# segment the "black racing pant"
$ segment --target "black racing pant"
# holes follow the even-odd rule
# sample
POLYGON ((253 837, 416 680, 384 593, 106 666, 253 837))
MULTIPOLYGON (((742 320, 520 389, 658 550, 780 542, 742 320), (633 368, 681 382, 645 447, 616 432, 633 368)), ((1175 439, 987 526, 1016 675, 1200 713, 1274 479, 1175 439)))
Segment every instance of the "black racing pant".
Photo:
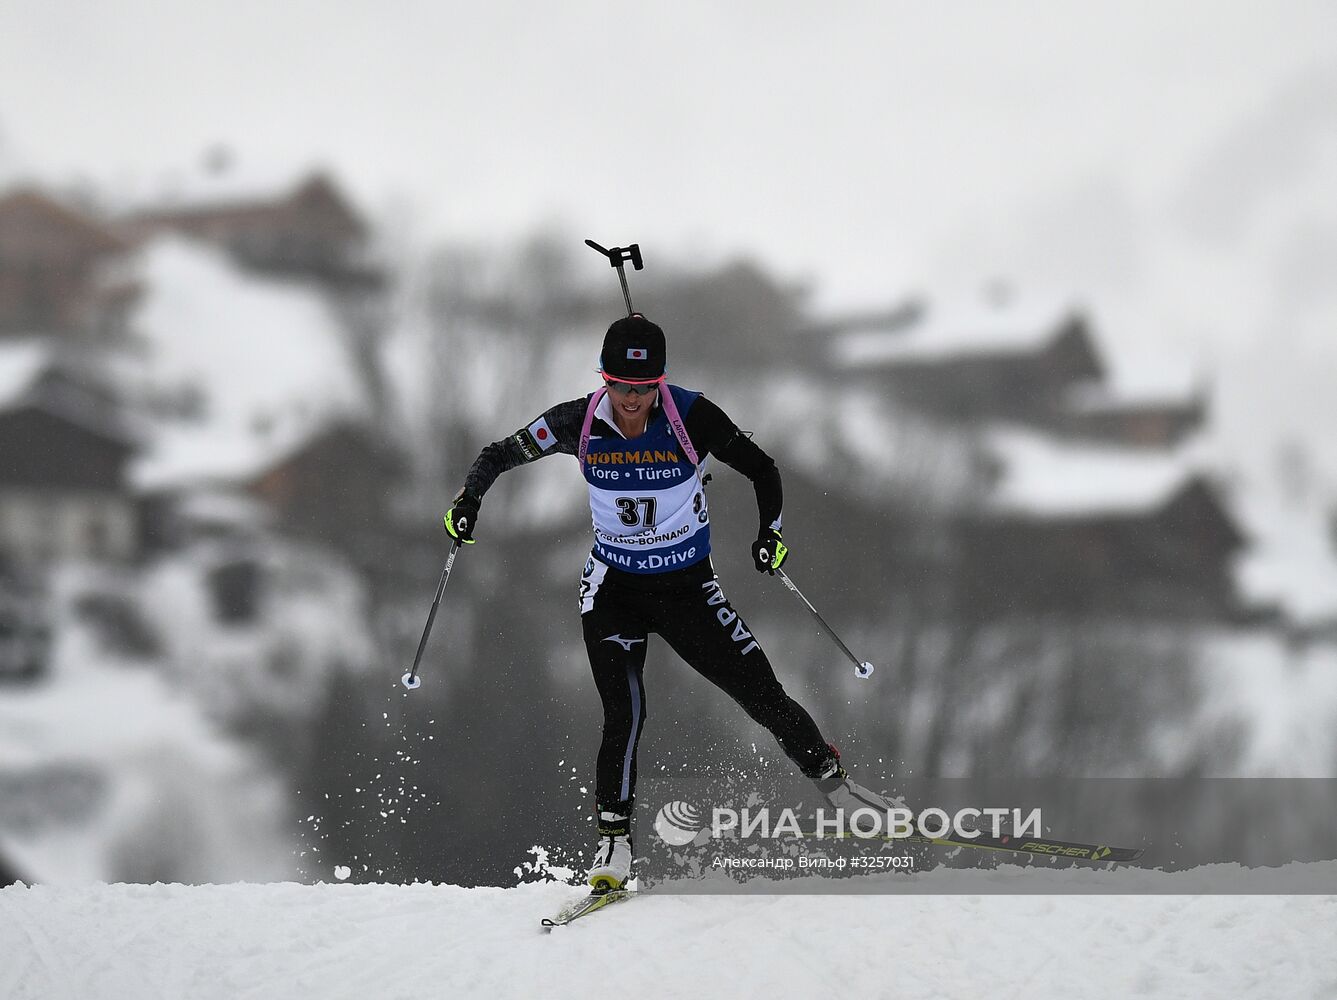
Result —
POLYGON ((581 582, 581 608, 584 639, 604 711, 603 737, 597 759, 596 800, 598 809, 630 816, 636 778, 636 747, 647 715, 643 672, 649 633, 657 633, 694 669, 737 701, 750 717, 772 733, 785 753, 808 778, 817 779, 834 756, 808 712, 785 693, 760 645, 724 595, 708 559, 687 569, 661 574, 629 574, 590 559, 581 582))

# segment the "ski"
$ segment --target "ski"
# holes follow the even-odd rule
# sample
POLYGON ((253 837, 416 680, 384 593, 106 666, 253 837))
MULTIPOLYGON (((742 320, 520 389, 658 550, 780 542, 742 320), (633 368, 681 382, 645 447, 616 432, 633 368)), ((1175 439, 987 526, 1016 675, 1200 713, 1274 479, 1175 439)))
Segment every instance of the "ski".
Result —
MULTIPOLYGON (((996 837, 982 832, 973 839, 960 837, 930 836, 920 831, 904 836, 875 836, 870 839, 958 848, 970 848, 1026 854, 1033 856, 1054 857, 1097 863, 1130 863, 1139 860, 1145 852, 1140 848, 1128 848, 1075 842, 1043 837, 1022 837, 1004 833, 996 837)), ((827 834, 808 834, 811 836, 830 839, 827 834)))
POLYGON ((612 904, 626 900, 638 894, 636 890, 623 888, 607 890, 595 890, 563 907, 555 916, 542 919, 543 929, 550 930, 555 927, 563 926, 612 904))
POLYGON ((1054 857, 1098 863, 1132 863, 1143 857, 1143 849, 1073 842, 1044 837, 1020 837, 1005 833, 996 837, 983 833, 972 839, 952 837, 934 837, 918 832, 907 837, 883 839, 957 848, 962 847, 1027 854, 1033 856, 1054 857))

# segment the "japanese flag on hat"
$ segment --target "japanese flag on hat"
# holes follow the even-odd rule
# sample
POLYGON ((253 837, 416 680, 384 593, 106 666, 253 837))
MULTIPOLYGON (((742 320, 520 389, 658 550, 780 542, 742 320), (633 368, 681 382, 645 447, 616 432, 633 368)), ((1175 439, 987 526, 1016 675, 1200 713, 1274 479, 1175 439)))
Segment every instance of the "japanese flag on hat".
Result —
POLYGON ((600 370, 607 377, 632 381, 649 381, 663 377, 666 369, 666 343, 662 329, 638 313, 615 321, 608 329, 600 356, 600 370))

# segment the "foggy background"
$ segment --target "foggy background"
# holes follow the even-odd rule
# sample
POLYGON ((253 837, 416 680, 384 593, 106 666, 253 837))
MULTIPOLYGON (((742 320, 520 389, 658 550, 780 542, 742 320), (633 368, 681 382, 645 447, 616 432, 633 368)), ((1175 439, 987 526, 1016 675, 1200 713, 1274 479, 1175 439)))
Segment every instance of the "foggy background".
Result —
MULTIPOLYGON (((667 330, 671 380, 709 393, 782 467, 793 579, 876 673, 863 683, 788 593, 749 564, 755 505, 749 483, 712 462, 716 569, 783 679, 866 782, 893 790, 914 777, 1333 777, 1337 762, 1337 284, 1337 16, 1330 4, 1176 5, 1155 12, 1040 3, 1005 12, 978 4, 947 15, 902 5, 634 8, 344 4, 183 9, 61 2, 0 9, 0 880, 414 880, 507 884, 540 844, 562 857, 588 847, 600 711, 580 640, 575 587, 591 541, 583 484, 563 455, 505 475, 485 498, 476 544, 461 554, 414 694, 401 688, 448 548, 439 520, 480 448, 592 387, 602 331, 623 309, 615 273, 581 241, 641 245, 647 268, 628 275, 636 305, 667 330)), ((646 666, 649 718, 640 749, 640 837, 659 806, 701 787, 761 788, 784 804, 811 795, 763 731, 658 645, 646 666)), ((1298 830, 1296 852, 1329 857, 1321 832, 1298 830)), ((1077 816, 1055 836, 1102 839, 1077 816)))

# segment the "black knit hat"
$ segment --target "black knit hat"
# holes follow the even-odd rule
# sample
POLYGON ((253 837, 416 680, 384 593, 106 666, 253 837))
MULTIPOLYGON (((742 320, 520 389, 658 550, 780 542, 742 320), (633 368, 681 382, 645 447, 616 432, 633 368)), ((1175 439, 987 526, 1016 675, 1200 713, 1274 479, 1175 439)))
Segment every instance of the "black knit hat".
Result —
POLYGON ((609 377, 631 381, 656 379, 664 375, 666 370, 666 345, 664 333, 660 327, 637 313, 617 320, 611 324, 606 334, 600 358, 601 371, 609 377))

